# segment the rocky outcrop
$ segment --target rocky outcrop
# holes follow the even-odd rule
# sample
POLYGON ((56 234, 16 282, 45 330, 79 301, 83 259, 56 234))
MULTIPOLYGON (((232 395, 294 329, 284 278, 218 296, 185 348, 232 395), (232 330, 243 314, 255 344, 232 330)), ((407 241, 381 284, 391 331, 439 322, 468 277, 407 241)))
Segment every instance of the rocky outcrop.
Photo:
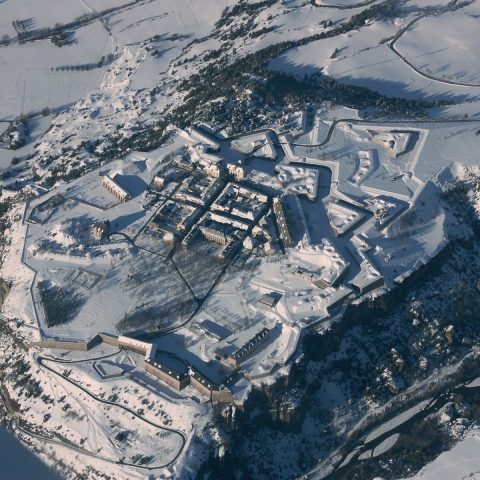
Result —
POLYGON ((452 245, 452 241, 439 253, 427 263, 422 265, 409 276, 403 280, 403 282, 398 284, 390 291, 371 299, 366 300, 359 304, 350 304, 345 312, 344 319, 351 325, 361 324, 366 318, 370 319, 375 316, 383 315, 394 306, 403 300, 411 287, 428 274, 432 273, 436 268, 442 265, 445 259, 451 252, 452 245))
MULTIPOLYGON (((414 284, 443 264, 446 257, 451 253, 452 243, 450 243, 436 256, 432 260, 415 271, 400 284, 395 286, 392 290, 373 298, 366 298, 363 302, 355 304, 349 304, 343 313, 341 321, 335 323, 326 331, 319 333, 313 333, 304 337, 304 350, 311 360, 318 361, 328 355, 333 351, 344 334, 351 328, 356 326, 369 324, 375 318, 385 314, 396 305, 403 301, 414 284)), ((400 361, 396 368, 401 369, 400 361)))
POLYGON ((467 403, 458 403, 456 404, 455 405, 455 409, 458 415, 462 418, 469 418, 472 410, 470 405, 467 403))
POLYGON ((392 358, 396 367, 398 371, 398 372, 402 372, 403 369, 405 365, 405 363, 403 359, 394 347, 391 350, 392 358))
POLYGON ((454 327, 452 324, 445 329, 445 337, 447 338, 448 344, 451 344, 453 342, 454 334, 454 327))
POLYGON ((1 277, 0 280, 0 308, 1 308, 11 289, 10 285, 8 285, 1 277))
POLYGON ((248 398, 243 407, 243 412, 237 411, 237 421, 241 421, 250 420, 255 417, 255 422, 257 426, 261 424, 285 431, 300 431, 304 420, 306 409, 302 403, 308 399, 306 395, 296 403, 292 403, 289 398, 288 391, 289 382, 295 373, 291 371, 290 376, 283 376, 277 379, 275 383, 270 385, 264 384, 258 388, 253 388, 248 398))
POLYGON ((226 429, 236 433, 236 435, 245 428, 251 429, 254 424, 256 429, 266 427, 289 432, 297 432, 301 430, 307 409, 306 404, 309 398, 308 388, 306 388, 305 373, 295 363, 290 370, 290 374, 279 376, 273 384, 264 384, 253 387, 243 405, 235 404, 228 405, 222 404, 213 404, 214 416, 226 429), (289 394, 292 384, 303 393, 292 400, 289 394))

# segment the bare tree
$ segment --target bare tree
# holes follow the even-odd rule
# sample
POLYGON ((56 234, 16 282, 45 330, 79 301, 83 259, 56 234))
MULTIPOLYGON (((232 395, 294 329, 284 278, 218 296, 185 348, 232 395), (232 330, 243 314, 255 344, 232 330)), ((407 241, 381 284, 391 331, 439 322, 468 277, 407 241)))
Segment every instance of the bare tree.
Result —
POLYGON ((8 34, 4 34, 1 38, 1 40, 2 44, 7 45, 9 45, 10 39, 9 35, 8 34))
POLYGON ((26 114, 22 113, 16 117, 15 118, 15 123, 17 124, 22 123, 25 125, 27 124, 28 118, 26 114))

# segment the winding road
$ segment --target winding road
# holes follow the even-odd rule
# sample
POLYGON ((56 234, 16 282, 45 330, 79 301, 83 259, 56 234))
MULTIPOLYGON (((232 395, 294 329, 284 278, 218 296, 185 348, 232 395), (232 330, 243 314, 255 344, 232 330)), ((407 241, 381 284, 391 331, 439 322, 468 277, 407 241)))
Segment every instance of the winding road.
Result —
MULTIPOLYGON (((390 49, 394 53, 407 65, 418 74, 430 80, 438 82, 443 84, 457 86, 472 88, 480 88, 480 84, 463 83, 447 80, 430 75, 422 71, 397 50, 395 45, 402 36, 421 20, 429 16, 435 16, 459 9, 458 0, 453 0, 445 6, 422 14, 411 21, 397 33, 393 39, 387 44, 390 49)), ((338 10, 343 10, 354 9, 371 5, 378 0, 370 0, 350 5, 343 5, 337 4, 333 5, 317 4, 315 0, 310 0, 311 5, 317 8, 324 8, 338 10)))
POLYGON ((432 15, 436 16, 450 11, 454 11, 458 8, 457 5, 458 0, 454 0, 446 6, 437 10, 423 14, 408 23, 405 27, 401 29, 388 45, 391 50, 405 63, 418 74, 424 77, 437 82, 449 85, 459 86, 473 88, 480 88, 480 84, 459 83, 432 76, 420 70, 414 65, 394 47, 395 45, 400 38, 417 23, 424 18, 432 15))
MULTIPOLYGON (((51 362, 61 364, 72 364, 84 362, 90 362, 110 357, 119 353, 115 353, 98 357, 79 360, 64 360, 38 355, 35 360, 39 366, 60 377, 99 403, 122 409, 138 419, 155 428, 177 435, 181 438, 181 446, 171 461, 159 466, 145 466, 109 459, 75 446, 65 443, 60 440, 49 438, 32 432, 12 422, 15 430, 40 441, 62 446, 78 453, 110 463, 149 471, 167 467, 175 463, 184 450, 187 440, 187 435, 182 431, 159 425, 143 417, 132 409, 118 403, 106 400, 97 396, 71 379, 65 377, 44 362, 51 362)), ((393 39, 388 43, 388 47, 406 64, 419 75, 442 84, 472 88, 480 88, 480 84, 459 83, 435 77, 421 71, 396 49, 396 45, 402 36, 421 20, 429 16, 441 14, 456 10, 458 0, 453 0, 451 3, 434 11, 425 13, 414 19, 401 29, 393 39)), ((197 302, 197 307, 191 316, 183 323, 143 337, 150 338, 169 334, 183 327, 191 321, 221 279, 227 268, 231 265, 231 261, 226 262, 221 272, 206 294, 203 298, 197 298, 190 286, 172 259, 171 259, 174 266, 197 302)), ((329 129, 325 140, 316 144, 309 144, 291 143, 295 146, 322 147, 329 143, 337 125, 342 123, 363 124, 371 125, 374 121, 345 118, 333 121, 329 129)), ((403 120, 381 121, 385 124, 401 124, 405 125, 423 123, 479 123, 480 119, 460 119, 458 120, 403 120)), ((371 0, 351 5, 317 5, 314 0, 310 3, 316 7, 343 10, 353 9, 373 4, 377 0, 371 0)), ((111 234, 108 238, 113 235, 121 235, 132 243, 136 247, 140 248, 133 239, 120 232, 111 234)), ((8 408, 8 403, 2 398, 5 408, 8 408)), ((248 132, 248 136, 256 132, 248 132)), ((12 412, 8 412, 11 417, 12 412)), ((279 141, 276 145, 280 145, 279 141)))
MULTIPOLYGON (((14 429, 24 434, 38 439, 42 441, 62 446, 78 453, 110 463, 118 465, 132 467, 148 471, 161 469, 169 466, 176 462, 176 461, 183 452, 187 441, 187 436, 183 431, 174 429, 159 425, 143 417, 132 409, 118 403, 106 400, 97 396, 82 386, 70 379, 64 376, 43 362, 47 361, 62 364, 70 364, 95 361, 107 358, 116 355, 121 349, 111 354, 105 355, 93 358, 77 360, 62 360, 55 358, 47 357, 40 355, 34 357, 36 362, 41 367, 60 377, 96 401, 100 403, 120 408, 144 422, 158 429, 172 433, 181 437, 181 446, 173 459, 164 464, 155 466, 144 466, 132 463, 124 462, 119 460, 117 461, 107 458, 63 442, 61 440, 57 440, 34 433, 23 427, 13 424, 14 429)), ((11 412, 8 412, 11 416, 11 412)))
POLYGON ((351 5, 346 5, 336 4, 332 5, 320 4, 316 3, 316 0, 310 0, 311 5, 317 8, 324 8, 340 10, 344 10, 360 8, 366 6, 368 6, 376 2, 378 0, 369 0, 351 5))

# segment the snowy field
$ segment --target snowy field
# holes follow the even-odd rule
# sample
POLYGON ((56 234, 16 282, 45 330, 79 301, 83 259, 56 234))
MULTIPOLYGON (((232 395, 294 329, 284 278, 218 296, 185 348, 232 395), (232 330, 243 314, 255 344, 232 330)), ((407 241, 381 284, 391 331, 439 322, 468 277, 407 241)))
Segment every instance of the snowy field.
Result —
MULTIPOLYGON (((166 72, 171 61, 177 58, 189 40, 206 36, 210 31, 223 10, 231 1, 213 2, 206 0, 204 5, 186 0, 179 2, 140 2, 136 5, 121 9, 106 16, 106 29, 100 20, 70 31, 71 43, 59 48, 46 39, 20 45, 12 43, 0 49, 0 84, 9 86, 0 108, 0 118, 12 119, 21 113, 37 112, 45 107, 64 109, 102 85, 102 80, 108 65, 97 68, 98 62, 109 54, 136 54, 139 43, 156 35, 159 39, 152 45, 163 53, 158 59, 142 52, 142 63, 138 69, 132 83, 132 90, 148 86, 152 87, 160 81, 159 72, 166 72), (88 71, 72 71, 70 67, 89 64, 94 68, 88 71), (61 70, 57 71, 57 67, 69 67, 69 71, 61 70)), ((10 1, 0 4, 0 25, 2 33, 14 40, 17 35, 11 24, 15 20, 23 20, 28 31, 53 26, 56 22, 66 24, 83 14, 121 6, 127 3, 116 0, 83 2, 69 0, 65 2, 55 2, 60 6, 51 8, 56 12, 53 23, 51 13, 36 2, 23 2, 20 12, 16 3, 10 1)))
POLYGON ((72 21, 89 10, 84 3, 76 0, 51 0, 47 9, 43 3, 32 0, 23 0, 20 2, 4 1, 0 6, 0 31, 4 34, 8 34, 12 39, 16 36, 16 32, 11 23, 17 20, 23 20, 27 30, 33 30, 48 27, 53 27, 56 22, 65 24, 72 21))
MULTIPOLYGON (((135 455, 148 458, 148 463, 151 467, 165 465, 175 457, 182 445, 180 436, 161 429, 162 422, 152 414, 146 416, 158 421, 158 428, 147 424, 136 417, 132 418, 124 411, 113 406, 98 405, 88 409, 88 416, 82 420, 82 396, 75 402, 69 395, 69 408, 65 409, 57 402, 57 408, 59 412, 52 411, 52 416, 58 419, 58 425, 53 424, 49 426, 57 429, 67 421, 70 428, 65 432, 74 443, 80 443, 81 439, 86 438, 83 447, 86 451, 95 452, 101 452, 102 458, 116 459, 125 458, 131 460, 135 455), (118 443, 113 440, 121 432, 127 432, 126 439, 118 443), (108 420, 109 416, 116 419, 112 422, 108 420)), ((88 375, 94 376, 94 371, 83 368, 77 373, 73 367, 69 379, 81 385, 90 381, 90 391, 95 391, 95 387, 92 388, 93 378, 89 380, 88 375)), ((99 388, 111 395, 116 391, 120 391, 124 388, 121 381, 116 380, 116 388, 112 391, 113 384, 99 388)), ((139 403, 144 400, 143 395, 133 395, 129 398, 127 386, 126 403, 135 402, 139 403)), ((60 380, 57 387, 60 394, 70 387, 67 382, 60 380)), ((44 363, 57 371, 57 366, 53 363, 44 363)), ((147 394, 147 399, 152 396, 147 394)), ((149 405, 149 401, 143 404, 149 405)))
POLYGON ((397 32, 397 28, 392 21, 380 21, 344 35, 334 37, 317 41, 301 47, 291 50, 281 55, 270 62, 270 68, 274 70, 278 70, 297 74, 302 76, 306 73, 310 75, 317 72, 321 71, 325 68, 329 69, 331 64, 342 63, 346 59, 352 59, 365 50, 376 52, 379 44, 383 39, 394 36, 397 32), (330 58, 336 48, 338 52, 335 59, 330 58))
MULTIPOLYGON (((388 41, 412 20, 416 18, 415 10, 440 6, 429 2, 420 2, 416 5, 403 6, 404 15, 398 18, 378 21, 343 35, 318 41, 286 52, 270 62, 271 69, 302 75, 322 72, 342 82, 368 87, 388 96, 399 96, 412 99, 425 98, 432 100, 439 98, 450 98, 460 105, 443 108, 434 114, 439 116, 473 114, 478 110, 469 103, 462 103, 467 99, 477 98, 477 90, 455 85, 444 85, 440 82, 426 78, 412 69, 388 47, 388 41), (336 54, 331 58, 335 49, 336 54)), ((475 53, 478 43, 477 33, 478 28, 477 13, 478 7, 471 5, 458 11, 422 18, 395 43, 398 51, 421 71, 438 79, 462 83, 478 84, 479 67, 475 53)), ((349 13, 354 10, 343 10, 349 13)))
POLYGON ((430 16, 419 21, 414 28, 401 37, 396 46, 400 53, 408 59, 418 68, 422 71, 438 78, 454 81, 459 83, 480 84, 480 64, 477 53, 480 40, 478 33, 478 15, 480 11, 478 5, 473 4, 464 9, 439 16, 430 16))
MULTIPOLYGON (((9 392, 29 433, 18 433, 52 464, 59 459, 87 477, 186 479, 195 476, 206 459, 224 455, 230 436, 216 427, 210 399, 191 384, 179 392, 144 371, 144 356, 102 344, 87 352, 18 348, 24 343, 44 339, 86 341, 100 333, 148 337, 158 348, 157 359, 180 371, 194 366, 213 383, 227 382, 235 403, 217 411, 235 429, 236 405, 246 407, 252 386, 288 384, 287 375, 304 367, 300 339, 306 329, 323 335, 351 304, 375 303, 440 253, 451 240, 465 238, 468 228, 441 198, 443 190, 460 178, 478 173, 479 127, 478 123, 364 121, 371 109, 356 111, 331 102, 300 104, 293 98, 281 113, 267 96, 252 94, 255 83, 266 84, 252 66, 241 89, 232 88, 233 95, 268 119, 267 128, 236 139, 226 138, 231 126, 224 120, 210 119, 199 106, 187 123, 203 122, 209 134, 162 125, 167 113, 188 102, 179 86, 210 63, 214 69, 279 42, 303 39, 335 29, 368 7, 353 0, 289 0, 271 3, 200 0, 142 0, 129 4, 121 0, 52 0, 48 7, 32 0, 0 0, 0 35, 9 35, 0 48, 0 135, 18 114, 37 114, 25 120, 25 145, 16 150, 0 149, 3 198, 14 198, 4 229, 1 276, 12 287, 1 312, 16 338, 2 327, 2 391, 9 392), (200 209, 207 229, 189 245, 180 243, 192 229, 172 220, 175 237, 150 223, 164 203, 173 202, 178 188, 188 190, 194 177, 205 179, 208 164, 236 164, 241 159, 247 179, 225 179, 269 194, 263 215, 250 215, 247 197, 227 198, 231 192, 216 192, 211 200, 239 203, 226 227, 210 220, 208 200, 200 209), (114 8, 102 17, 68 26, 60 47, 57 39, 19 42, 16 30, 33 33, 36 29, 70 23, 82 15, 114 8), (256 335, 266 327, 270 336, 235 366, 218 356, 217 345, 249 350, 256 335), (107 174, 132 197, 124 202, 102 186, 102 176, 107 174), (100 240, 91 228, 97 222, 103 222, 109 232, 100 240), (216 28, 234 5, 246 10, 216 28), (236 238, 229 257, 219 257, 231 235, 236 238), (161 169, 167 186, 149 187, 161 169), (275 196, 284 211, 273 210, 275 196)), ((451 12, 446 1, 421 0, 399 6, 393 17, 371 18, 348 32, 291 49, 270 60, 269 69, 299 76, 316 74, 406 99, 454 100, 457 104, 429 111, 432 118, 477 119, 480 90, 462 83, 480 84, 478 6, 461 4, 451 12), (394 53, 388 43, 409 23, 430 9, 443 9, 441 14, 423 17, 394 44, 405 60, 394 53)), ((267 472, 272 477, 306 471, 325 460, 362 415, 386 415, 390 407, 354 397, 343 378, 344 343, 326 375, 311 361, 305 377, 316 393, 317 419, 308 413, 300 432, 266 435, 267 427, 257 435, 271 450, 276 469, 267 472), (297 454, 312 449, 319 454, 310 465, 297 454)), ((462 443, 422 470, 414 479, 453 479, 479 476, 478 433, 473 429, 462 443)), ((379 457, 391 449, 400 437, 393 431, 428 405, 427 400, 362 434, 365 444, 359 458, 379 457)), ((293 387, 269 413, 255 410, 251 417, 278 421, 301 404, 302 387, 293 387)), ((350 359, 366 368, 371 360, 351 343, 350 359)), ((248 117, 232 103, 231 115, 245 129, 248 117)), ((252 443, 242 446, 255 460, 264 453, 252 443)), ((217 97, 208 91, 213 114, 225 99, 217 97)), ((346 465, 357 454, 357 449, 342 460, 346 465)), ((397 385, 384 371, 379 377, 397 385)))
POLYGON ((328 73, 339 81, 370 88, 391 97, 398 96, 410 99, 415 99, 427 97, 431 100, 447 97, 449 99, 461 103, 471 94, 476 95, 476 91, 470 92, 467 87, 453 85, 445 86, 422 76, 414 71, 407 65, 384 44, 377 48, 362 51, 355 55, 333 63, 328 66, 328 73))
MULTIPOLYGON (((12 119, 19 114, 39 111, 45 107, 65 109, 73 102, 87 95, 90 90, 97 87, 106 68, 98 68, 97 64, 101 58, 112 52, 112 43, 102 24, 98 21, 75 31, 76 43, 61 48, 57 47, 47 40, 38 41, 21 45, 12 45, 0 49, 0 59, 2 66, 0 70, 0 81, 2 85, 8 85, 9 94, 4 96, 0 112, 0 118, 12 119), (57 67, 72 67, 86 64, 93 64, 97 68, 87 71, 56 71, 57 67)), ((0 3, 0 17, 3 8, 11 2, 0 3)))
POLYGON ((450 451, 443 453, 432 462, 425 467, 416 475, 408 478, 411 480, 462 480, 466 478, 476 480, 480 477, 480 457, 479 453, 480 437, 476 429, 470 433, 450 451))

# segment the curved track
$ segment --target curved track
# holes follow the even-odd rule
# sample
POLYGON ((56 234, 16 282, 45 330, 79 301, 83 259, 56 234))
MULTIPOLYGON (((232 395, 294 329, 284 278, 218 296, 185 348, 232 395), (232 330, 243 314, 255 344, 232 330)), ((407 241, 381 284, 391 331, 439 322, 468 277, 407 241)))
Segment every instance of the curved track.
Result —
POLYGON ((480 84, 459 83, 435 77, 424 72, 419 69, 414 65, 394 47, 395 45, 400 38, 409 30, 422 19, 433 15, 437 15, 451 11, 455 11, 458 0, 454 0, 446 6, 433 12, 429 12, 421 15, 417 18, 411 21, 402 29, 399 32, 391 41, 388 45, 391 50, 405 63, 418 74, 424 77, 437 82, 450 85, 473 88, 480 88, 480 84))
MULTIPOLYGON (((455 11, 458 7, 457 4, 458 0, 454 0, 444 7, 431 12, 427 12, 414 19, 398 32, 396 36, 388 43, 388 47, 407 65, 418 74, 430 80, 444 84, 472 88, 480 88, 480 84, 462 83, 447 80, 430 75, 422 71, 418 68, 395 48, 395 45, 400 38, 417 23, 424 18, 430 16, 434 16, 451 11, 455 11)), ((317 4, 315 0, 310 0, 311 5, 317 8, 323 8, 339 10, 348 10, 368 6, 376 2, 378 0, 370 0, 350 5, 321 5, 317 4)))
POLYGON ((330 9, 343 10, 354 9, 366 6, 368 6, 376 2, 378 0, 369 0, 355 4, 351 5, 343 5, 337 4, 333 5, 317 4, 315 0, 310 0, 311 5, 317 8, 326 8, 330 9))
POLYGON ((26 435, 51 443, 62 446, 78 453, 89 456, 108 463, 150 471, 167 467, 175 463, 184 450, 186 444, 187 438, 186 434, 182 431, 159 425, 143 417, 133 410, 118 403, 105 400, 97 396, 82 386, 73 381, 65 377, 44 363, 45 361, 63 364, 72 364, 103 359, 117 354, 118 352, 98 357, 80 360, 63 360, 41 356, 35 356, 35 360, 38 365, 46 369, 54 374, 62 377, 62 379, 68 382, 98 402, 122 409, 146 423, 156 428, 176 434, 180 436, 182 443, 180 448, 172 460, 162 465, 154 466, 145 466, 109 459, 68 444, 29 431, 24 428, 17 425, 15 428, 26 435))

